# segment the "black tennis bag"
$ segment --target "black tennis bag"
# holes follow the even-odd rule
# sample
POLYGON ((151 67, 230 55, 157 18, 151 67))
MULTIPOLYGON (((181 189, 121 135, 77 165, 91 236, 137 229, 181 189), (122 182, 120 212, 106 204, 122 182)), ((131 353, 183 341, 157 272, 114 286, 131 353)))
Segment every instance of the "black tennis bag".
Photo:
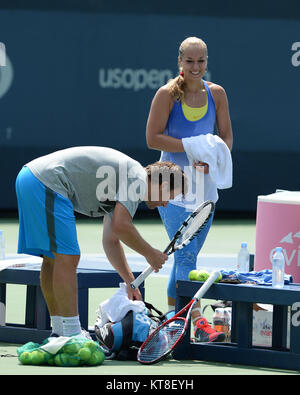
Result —
POLYGON ((121 321, 115 323, 109 322, 102 326, 100 320, 97 320, 95 324, 95 334, 97 339, 108 359, 127 360, 136 360, 138 350, 147 337, 164 321, 174 315, 174 311, 164 314, 150 304, 145 302, 146 307, 144 311, 139 313, 130 310, 121 321))

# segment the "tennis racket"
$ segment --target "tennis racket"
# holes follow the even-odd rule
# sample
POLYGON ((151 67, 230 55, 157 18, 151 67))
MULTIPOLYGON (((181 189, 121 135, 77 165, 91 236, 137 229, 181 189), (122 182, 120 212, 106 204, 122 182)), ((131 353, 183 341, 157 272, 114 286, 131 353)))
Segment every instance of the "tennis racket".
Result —
POLYGON ((174 316, 170 319, 166 321, 153 332, 144 342, 141 346, 137 355, 137 360, 142 364, 152 364, 158 362, 168 356, 176 347, 185 335, 190 317, 194 306, 203 296, 210 287, 221 274, 217 271, 211 274, 194 296, 192 300, 181 310, 174 316), (188 312, 185 318, 183 315, 188 309, 188 312))
MULTIPOLYGON (((193 238, 197 235, 206 224, 210 218, 214 210, 214 203, 211 201, 205 201, 186 219, 178 230, 169 244, 164 251, 167 255, 170 255, 176 251, 183 248, 191 242, 193 238)), ((130 284, 133 289, 138 288, 141 283, 151 274, 154 269, 150 265, 130 284)))

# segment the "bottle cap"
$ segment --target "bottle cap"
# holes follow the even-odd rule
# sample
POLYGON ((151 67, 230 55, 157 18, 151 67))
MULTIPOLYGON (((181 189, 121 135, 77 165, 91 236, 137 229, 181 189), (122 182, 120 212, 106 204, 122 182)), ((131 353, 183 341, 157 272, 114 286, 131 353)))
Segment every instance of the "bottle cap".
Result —
POLYGON ((216 308, 215 311, 216 314, 221 315, 223 313, 223 309, 221 308, 216 308))
POLYGON ((282 247, 276 247, 276 252, 282 252, 282 247))
POLYGON ((247 247, 247 243, 246 242, 242 242, 241 245, 242 249, 243 248, 247 247))

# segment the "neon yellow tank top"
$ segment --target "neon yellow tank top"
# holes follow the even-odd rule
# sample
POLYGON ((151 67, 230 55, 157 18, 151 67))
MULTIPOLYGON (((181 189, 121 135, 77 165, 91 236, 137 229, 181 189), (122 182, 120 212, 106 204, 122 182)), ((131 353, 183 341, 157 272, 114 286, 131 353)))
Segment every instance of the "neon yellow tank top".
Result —
POLYGON ((188 106, 183 100, 182 103, 182 109, 185 117, 190 121, 197 121, 204 117, 207 111, 208 105, 208 100, 206 100, 206 104, 205 105, 201 107, 195 108, 188 106))

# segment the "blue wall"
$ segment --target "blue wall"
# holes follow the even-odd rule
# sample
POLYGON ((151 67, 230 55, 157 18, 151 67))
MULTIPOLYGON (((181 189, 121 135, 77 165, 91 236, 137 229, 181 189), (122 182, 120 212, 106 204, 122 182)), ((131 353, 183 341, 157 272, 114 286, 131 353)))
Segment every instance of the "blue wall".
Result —
POLYGON ((0 67, 0 155, 1 179, 0 210, 16 209, 14 181, 21 166, 33 158, 61 148, 79 145, 100 145, 113 147, 133 156, 143 164, 157 160, 160 153, 147 149, 145 141, 145 127, 150 104, 156 89, 177 73, 177 53, 180 42, 187 36, 195 35, 204 39, 208 46, 209 61, 207 78, 223 86, 228 96, 234 135, 234 187, 220 192, 219 211, 255 211, 257 195, 271 193, 277 188, 299 190, 300 125, 299 117, 300 59, 300 19, 247 18, 156 14, 128 14, 27 10, 1 10, 0 11, 0 42, 5 44, 8 58, 6 67, 0 67))

